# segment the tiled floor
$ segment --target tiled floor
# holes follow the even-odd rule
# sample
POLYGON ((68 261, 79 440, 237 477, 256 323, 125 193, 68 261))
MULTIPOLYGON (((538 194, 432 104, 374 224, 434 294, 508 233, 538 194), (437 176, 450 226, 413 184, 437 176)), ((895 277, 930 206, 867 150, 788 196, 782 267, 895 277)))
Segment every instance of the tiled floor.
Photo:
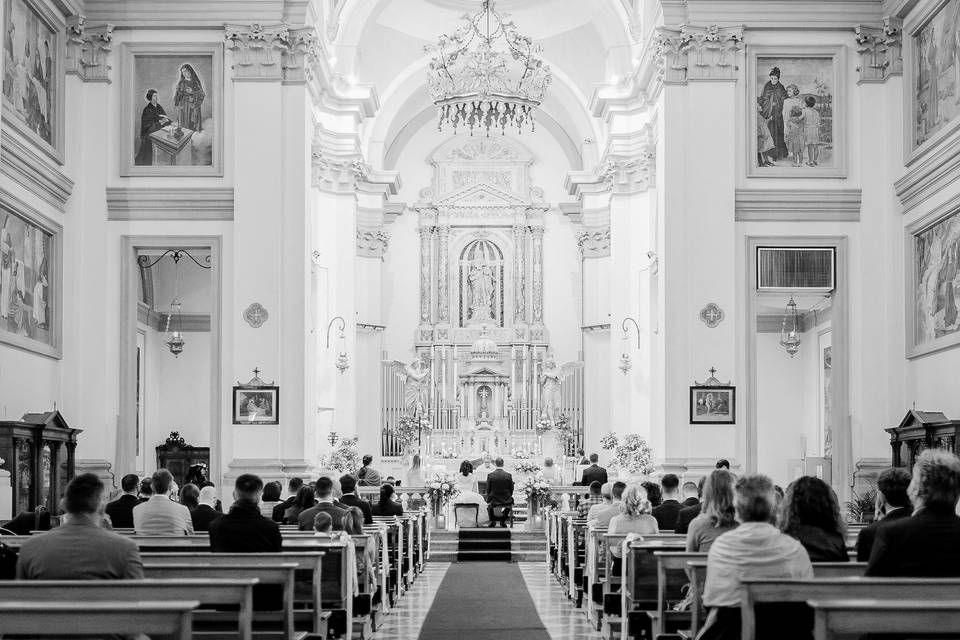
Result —
MULTIPOLYGON (((553 640, 600 640, 601 636, 588 622, 583 610, 576 609, 553 577, 544 562, 519 563, 522 575, 542 621, 553 640)), ((428 563, 423 574, 418 578, 409 592, 403 596, 395 609, 386 617, 380 630, 373 635, 373 640, 416 640, 428 611, 433 602, 439 587, 450 565, 446 563, 428 563)))

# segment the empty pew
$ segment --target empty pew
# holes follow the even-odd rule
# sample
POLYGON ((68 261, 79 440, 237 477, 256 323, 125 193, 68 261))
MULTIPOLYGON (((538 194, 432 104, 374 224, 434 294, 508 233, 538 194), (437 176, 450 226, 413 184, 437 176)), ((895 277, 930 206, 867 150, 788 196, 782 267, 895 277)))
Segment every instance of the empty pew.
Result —
POLYGON ((623 548, 627 534, 607 534, 605 536, 607 549, 607 585, 604 589, 604 615, 607 620, 604 625, 605 637, 615 637, 619 629, 621 637, 638 636, 642 629, 651 629, 651 616, 647 613, 657 611, 658 591, 658 565, 655 553, 661 551, 684 551, 686 538, 672 534, 662 534, 645 536, 640 540, 628 543, 621 560, 614 562, 613 547, 623 548))
POLYGON ((135 602, 125 600, 110 602, 70 601, 50 602, 22 601, 0 601, 0 634, 37 635, 38 620, 42 620, 44 634, 65 636, 107 634, 135 634, 164 635, 176 640, 191 640, 192 612, 200 603, 196 601, 179 600, 160 602, 153 601, 135 602))
MULTIPOLYGON (((259 578, 225 579, 207 579, 88 580, 64 580, 0 581, 0 602, 16 601, 43 602, 81 601, 116 602, 195 600, 202 606, 217 605, 235 605, 238 611, 228 614, 236 619, 238 640, 251 640, 253 607, 252 598, 253 586, 259 583, 259 578)), ((202 637, 195 626, 193 633, 195 637, 202 637)))
POLYGON ((960 601, 955 597, 947 601, 917 601, 900 599, 812 600, 807 602, 814 612, 814 640, 832 640, 852 635, 857 636, 870 633, 887 634, 895 633, 914 634, 924 632, 943 633, 945 637, 955 637, 960 631, 960 601))

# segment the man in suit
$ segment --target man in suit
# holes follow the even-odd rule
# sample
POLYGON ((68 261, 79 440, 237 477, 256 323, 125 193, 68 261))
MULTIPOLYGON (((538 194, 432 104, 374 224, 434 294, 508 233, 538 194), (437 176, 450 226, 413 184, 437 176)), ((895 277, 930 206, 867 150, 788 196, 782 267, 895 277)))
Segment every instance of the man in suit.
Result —
POLYGON ((98 511, 105 486, 96 475, 87 473, 74 477, 67 486, 63 503, 67 516, 61 526, 50 531, 30 537, 21 546, 17 567, 16 579, 37 580, 68 580, 87 579, 94 580, 143 579, 143 569, 137 545, 132 540, 101 528, 98 511))
POLYGON ((489 520, 489 526, 494 527, 499 519, 501 527, 506 527, 506 521, 514 503, 513 495, 514 491, 514 482, 511 474, 503 470, 504 461, 501 457, 497 457, 494 462, 496 469, 487 475, 487 500, 489 520), (501 508, 501 518, 495 518, 495 511, 497 507, 501 508))
POLYGON ((138 495, 139 477, 135 474, 127 474, 121 480, 122 495, 106 505, 105 512, 110 518, 112 526, 116 529, 121 528, 134 528, 132 511, 140 502, 138 495))
POLYGON ((956 545, 960 537, 960 519, 955 512, 960 492, 960 458, 943 450, 927 449, 921 453, 915 463, 908 493, 915 512, 911 517, 903 517, 878 528, 865 575, 869 577, 960 577, 960 546, 956 545))
POLYGON ((216 488, 213 486, 207 486, 200 490, 198 500, 198 506, 191 511, 191 517, 195 532, 209 531, 210 525, 213 521, 223 516, 223 514, 215 509, 217 501, 216 488))
POLYGON ((911 516, 913 511, 907 492, 911 477, 909 472, 901 468, 889 468, 879 474, 877 483, 876 510, 878 520, 872 524, 864 528, 859 532, 856 545, 858 562, 867 562, 870 557, 878 529, 900 519, 911 516))
POLYGON ((608 482, 607 470, 598 465, 599 455, 593 452, 589 457, 590 465, 588 468, 584 469, 580 483, 583 486, 589 486, 592 482, 597 481, 602 485, 608 482))
POLYGON ((289 480, 288 485, 288 498, 274 506, 271 517, 274 521, 279 523, 283 521, 284 516, 284 512, 294 504, 296 498, 296 494, 303 485, 303 480, 297 476, 289 480))
POLYGON ((683 499, 681 503, 681 508, 690 507, 699 504, 702 485, 698 486, 699 484, 689 481, 683 483, 681 490, 681 496, 683 499))
POLYGON ((313 531, 315 515, 322 511, 329 513, 333 521, 333 530, 344 530, 344 518, 347 513, 346 509, 341 508, 334 503, 334 480, 322 475, 317 481, 315 487, 315 495, 318 502, 315 506, 300 513, 298 517, 298 530, 303 531, 313 531))
POLYGON ((339 480, 341 485, 342 495, 339 501, 342 506, 349 507, 356 507, 360 509, 363 515, 364 525, 372 525, 373 521, 371 505, 368 501, 359 497, 356 493, 357 478, 349 474, 344 474, 339 480))
POLYGON ((661 479, 660 486, 661 484, 663 500, 659 506, 653 508, 652 514, 657 521, 661 531, 669 530, 671 531, 675 530, 679 513, 682 506, 678 499, 679 497, 679 478, 674 474, 665 474, 661 479))
MULTIPOLYGON (((676 534, 688 534, 689 524, 700 514, 702 507, 702 502, 699 498, 693 505, 682 507, 678 513, 676 526, 674 530, 676 534)), ((703 488, 706 476, 702 476, 696 486, 696 491, 698 496, 702 496, 703 488)), ((685 500, 683 504, 688 503, 685 500)))
POLYGON ((166 469, 159 469, 150 477, 154 493, 147 501, 136 506, 132 511, 135 531, 140 535, 192 535, 194 531, 190 512, 187 507, 172 501, 170 497, 174 480, 170 472, 166 469))

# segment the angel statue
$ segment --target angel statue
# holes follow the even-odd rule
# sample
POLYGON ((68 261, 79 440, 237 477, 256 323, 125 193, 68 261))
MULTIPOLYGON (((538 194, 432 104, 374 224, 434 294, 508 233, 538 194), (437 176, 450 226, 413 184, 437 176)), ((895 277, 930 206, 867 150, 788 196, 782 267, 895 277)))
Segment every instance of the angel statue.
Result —
POLYGON ((404 401, 407 413, 412 417, 425 415, 428 402, 430 370, 423 359, 416 359, 409 364, 399 360, 383 361, 390 365, 391 370, 396 376, 404 381, 404 401))
POLYGON ((545 418, 553 422, 559 416, 561 408, 561 382, 574 371, 580 369, 585 365, 582 361, 570 361, 558 366, 553 357, 552 353, 548 353, 540 375, 541 391, 541 418, 545 418))

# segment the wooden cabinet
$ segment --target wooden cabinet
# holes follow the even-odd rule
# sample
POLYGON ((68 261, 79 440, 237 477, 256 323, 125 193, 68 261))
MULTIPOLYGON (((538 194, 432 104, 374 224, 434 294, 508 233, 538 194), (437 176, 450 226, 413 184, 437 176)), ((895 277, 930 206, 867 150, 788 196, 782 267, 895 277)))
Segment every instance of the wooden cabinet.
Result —
POLYGON ((911 472, 917 457, 926 449, 932 448, 941 449, 957 454, 960 437, 960 421, 948 419, 943 413, 910 410, 899 425, 885 430, 889 433, 892 452, 892 466, 905 466, 911 472))
POLYGON ((75 474, 75 453, 78 435, 83 430, 70 428, 59 411, 25 414, 20 421, 0 421, 0 457, 5 461, 3 467, 11 473, 13 514, 34 510, 37 505, 44 506, 54 514, 60 513, 60 499, 68 483, 75 474))
POLYGON ((158 468, 165 468, 169 470, 180 487, 187 483, 188 472, 193 465, 203 464, 209 469, 210 453, 209 447, 195 447, 188 445, 181 445, 173 443, 166 443, 156 447, 158 468))

